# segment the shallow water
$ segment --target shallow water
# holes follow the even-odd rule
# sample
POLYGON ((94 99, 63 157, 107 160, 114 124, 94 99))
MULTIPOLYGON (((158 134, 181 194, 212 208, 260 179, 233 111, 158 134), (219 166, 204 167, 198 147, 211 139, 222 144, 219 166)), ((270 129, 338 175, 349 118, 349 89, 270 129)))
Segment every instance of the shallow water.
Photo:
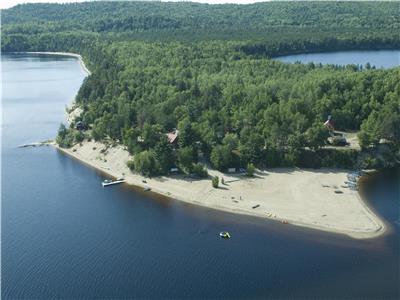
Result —
POLYGON ((70 103, 85 76, 75 58, 35 55, 3 55, 2 60, 3 93, 2 98, 3 120, 2 129, 2 299, 41 298, 289 298, 399 298, 399 232, 396 222, 399 203, 398 186, 399 175, 387 174, 392 180, 380 177, 369 183, 368 195, 371 203, 393 228, 387 235, 372 240, 356 240, 339 235, 310 230, 261 219, 215 211, 144 193, 123 185, 105 189, 101 187, 102 174, 48 147, 18 149, 18 145, 54 137, 60 123, 65 118, 65 104, 70 103), (228 230, 233 237, 229 240, 222 240, 217 236, 221 230, 228 230))
POLYGON ((365 66, 367 63, 378 68, 390 68, 400 66, 400 50, 374 50, 372 51, 344 51, 336 52, 318 53, 300 54, 276 57, 276 59, 283 62, 292 63, 298 62, 305 63, 319 63, 324 64, 345 65, 352 64, 365 66))

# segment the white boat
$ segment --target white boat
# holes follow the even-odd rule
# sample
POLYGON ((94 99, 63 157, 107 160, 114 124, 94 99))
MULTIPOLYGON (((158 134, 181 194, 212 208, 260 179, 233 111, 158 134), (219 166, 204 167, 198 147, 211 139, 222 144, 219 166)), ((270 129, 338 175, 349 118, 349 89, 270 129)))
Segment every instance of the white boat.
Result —
POLYGON ((112 185, 119 184, 125 182, 125 179, 123 178, 119 178, 115 180, 109 180, 107 179, 102 182, 102 186, 104 187, 112 185))

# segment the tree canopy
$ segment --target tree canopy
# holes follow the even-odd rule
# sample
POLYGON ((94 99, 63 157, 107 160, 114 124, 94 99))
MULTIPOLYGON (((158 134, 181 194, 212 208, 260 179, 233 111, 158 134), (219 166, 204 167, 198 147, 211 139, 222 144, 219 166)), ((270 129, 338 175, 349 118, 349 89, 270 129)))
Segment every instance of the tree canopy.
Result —
MULTIPOLYGON (((352 151, 324 150, 327 132, 322 125, 328 115, 332 115, 338 129, 361 131, 359 136, 364 153, 373 154, 384 138, 395 160, 400 158, 399 124, 400 68, 379 70, 369 66, 324 66, 317 64, 285 64, 270 58, 276 56, 293 53, 357 49, 400 49, 398 4, 393 2, 276 2, 247 5, 212 5, 192 3, 132 2, 91 2, 68 4, 34 4, 18 5, 2 12, 2 51, 70 51, 82 54, 92 73, 84 82, 75 100, 83 107, 82 121, 91 127, 92 137, 98 140, 109 138, 124 143, 131 153, 138 154, 133 166, 145 173, 166 173, 175 164, 188 173, 196 169, 201 174, 201 166, 197 164, 200 152, 216 168, 223 170, 233 166, 246 168, 249 164, 268 166, 355 166, 358 156, 352 151), (166 133, 176 129, 180 132, 178 142, 172 146, 166 138, 166 133)), ((75 137, 65 128, 60 128, 60 137, 69 138, 65 145, 70 145, 75 137)))

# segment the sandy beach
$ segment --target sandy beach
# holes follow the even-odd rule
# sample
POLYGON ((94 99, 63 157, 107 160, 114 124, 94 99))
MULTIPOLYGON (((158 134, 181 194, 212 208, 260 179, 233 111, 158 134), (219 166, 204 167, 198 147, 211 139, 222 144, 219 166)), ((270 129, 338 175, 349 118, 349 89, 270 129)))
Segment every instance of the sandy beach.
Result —
POLYGON ((154 192, 185 202, 230 212, 268 218, 282 222, 337 233, 345 234, 354 238, 370 238, 378 236, 384 232, 384 223, 366 205, 357 192, 343 187, 346 180, 347 172, 342 170, 324 169, 315 170, 305 169, 270 169, 256 172, 255 177, 251 178, 238 174, 224 174, 214 170, 209 170, 209 175, 223 177, 226 184, 221 184, 218 189, 212 188, 210 179, 196 180, 188 178, 182 175, 156 177, 150 179, 131 172, 125 163, 132 158, 122 145, 112 147, 98 142, 86 141, 80 145, 76 145, 69 149, 61 149, 55 146, 61 151, 85 163, 114 177, 125 177, 126 183, 150 189, 154 192), (339 194, 334 191, 339 190, 343 192, 339 194))

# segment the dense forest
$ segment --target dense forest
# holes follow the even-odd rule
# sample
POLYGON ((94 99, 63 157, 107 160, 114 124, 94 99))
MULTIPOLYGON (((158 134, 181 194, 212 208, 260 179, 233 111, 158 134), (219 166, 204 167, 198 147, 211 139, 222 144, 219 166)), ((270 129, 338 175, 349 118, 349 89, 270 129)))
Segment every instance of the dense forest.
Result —
POLYGON ((400 160, 400 67, 382 71, 370 66, 325 66, 314 64, 285 64, 271 59, 271 57, 292 53, 357 49, 400 49, 400 23, 399 4, 392 2, 285 2, 246 5, 212 5, 189 3, 131 2, 76 3, 74 4, 40 4, 20 5, 2 12, 2 51, 70 51, 82 54, 92 73, 84 82, 75 101, 84 109, 78 120, 89 127, 85 132, 61 126, 58 139, 62 146, 69 147, 85 138, 122 143, 136 156, 130 167, 148 175, 167 173, 171 167, 177 166, 184 172, 203 173, 201 161, 223 171, 232 166, 243 167, 253 164, 263 167, 288 166, 319 167, 383 167, 392 165, 400 160), (323 123, 330 114, 338 130, 357 131, 362 151, 326 147, 328 132, 323 123), (168 140, 166 132, 179 131, 178 142, 172 145, 168 140))

